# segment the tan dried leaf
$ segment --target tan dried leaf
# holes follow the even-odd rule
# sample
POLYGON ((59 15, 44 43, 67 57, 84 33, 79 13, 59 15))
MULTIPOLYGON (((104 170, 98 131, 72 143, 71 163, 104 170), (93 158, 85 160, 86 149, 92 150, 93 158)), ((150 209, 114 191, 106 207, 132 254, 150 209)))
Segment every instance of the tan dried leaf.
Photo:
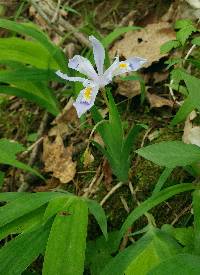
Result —
POLYGON ((173 39, 176 39, 175 33, 170 23, 165 22, 161 22, 147 25, 144 29, 136 31, 126 33, 123 39, 118 42, 116 42, 110 52, 111 57, 113 57, 117 54, 126 58, 137 56, 144 58, 146 58, 148 62, 143 66, 146 67, 150 66, 153 62, 158 61, 167 54, 160 54, 160 47, 166 42, 173 39))
POLYGON ((120 80, 118 77, 116 80, 117 85, 118 83, 117 93, 119 93, 119 94, 127 97, 130 98, 134 97, 140 94, 141 92, 140 88, 140 84, 139 81, 126 81, 120 80))
POLYGON ((51 142, 48 137, 45 137, 43 143, 43 156, 44 166, 45 164, 44 170, 47 172, 52 172, 54 177, 58 178, 59 179, 61 183, 67 183, 71 181, 74 177, 76 172, 76 162, 72 162, 72 156, 73 148, 72 146, 64 147, 63 141, 60 135, 57 135, 57 136, 54 142, 51 142))
POLYGON ((147 92, 147 97, 149 101, 150 104, 150 108, 158 108, 164 106, 174 107, 173 106, 173 101, 170 100, 159 96, 154 94, 148 93, 147 92))
POLYGON ((194 111, 190 113, 190 114, 187 118, 185 122, 184 131, 182 139, 184 143, 190 144, 194 144, 198 146, 200 146, 200 126, 193 126, 193 124, 192 122, 197 115, 195 111, 194 111))

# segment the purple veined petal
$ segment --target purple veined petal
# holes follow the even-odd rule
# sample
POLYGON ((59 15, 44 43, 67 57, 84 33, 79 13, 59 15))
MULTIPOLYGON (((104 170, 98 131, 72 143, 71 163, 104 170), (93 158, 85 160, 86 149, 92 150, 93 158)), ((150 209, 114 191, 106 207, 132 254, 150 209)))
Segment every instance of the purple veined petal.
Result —
POLYGON ((127 60, 119 62, 118 66, 114 72, 113 71, 113 76, 121 75, 122 74, 133 71, 136 71, 142 67, 147 61, 146 59, 138 57, 131 57, 127 59, 127 60))
POLYGON ((89 39, 91 43, 93 48, 93 52, 94 58, 96 64, 97 70, 99 75, 102 75, 103 74, 103 70, 105 55, 105 51, 103 46, 99 40, 98 40, 93 36, 89 36, 89 39))
POLYGON ((80 82, 84 83, 84 82, 88 80, 86 78, 76 77, 70 77, 66 74, 62 73, 59 69, 57 72, 56 70, 56 75, 57 75, 63 79, 70 81, 77 82, 75 81, 80 82))
POLYGON ((114 73, 118 67, 120 62, 119 61, 119 57, 117 56, 114 61, 109 68, 105 71, 103 75, 104 81, 106 83, 105 85, 109 84, 111 82, 114 75, 114 73))
POLYGON ((97 79, 98 77, 98 76, 92 65, 89 60, 79 55, 75 55, 72 59, 69 59, 68 67, 72 69, 76 70, 85 75, 89 78, 93 80, 97 79))
POLYGON ((93 86, 87 86, 87 87, 80 91, 80 92, 76 100, 73 104, 73 105, 76 109, 78 117, 80 118, 82 114, 86 113, 94 104, 97 93, 98 93, 99 87, 97 86, 91 87, 93 86))

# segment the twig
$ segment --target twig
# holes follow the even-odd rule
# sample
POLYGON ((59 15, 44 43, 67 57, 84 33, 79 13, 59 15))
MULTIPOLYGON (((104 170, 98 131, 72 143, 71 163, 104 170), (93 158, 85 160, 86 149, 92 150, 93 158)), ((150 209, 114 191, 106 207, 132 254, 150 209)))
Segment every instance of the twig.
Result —
POLYGON ((60 6, 61 4, 61 0, 58 0, 58 1, 55 12, 51 20, 51 23, 55 23, 56 19, 57 20, 59 13, 60 6))
MULTIPOLYGON (((33 0, 29 0, 29 1, 34 7, 37 11, 50 26, 54 26, 49 18, 53 18, 53 17, 55 14, 56 7, 54 3, 50 0, 48 0, 48 6, 47 3, 45 4, 46 1, 33 0)), ((88 39, 81 33, 72 25, 67 21, 60 16, 59 17, 57 23, 57 24, 62 26, 66 31, 73 33, 74 37, 83 45, 88 47, 91 48, 91 46, 88 39)))
POLYGON ((101 200, 100 204, 102 207, 105 203, 114 192, 115 194, 115 191, 121 187, 123 184, 124 186, 124 182, 120 182, 112 188, 102 200, 101 200))

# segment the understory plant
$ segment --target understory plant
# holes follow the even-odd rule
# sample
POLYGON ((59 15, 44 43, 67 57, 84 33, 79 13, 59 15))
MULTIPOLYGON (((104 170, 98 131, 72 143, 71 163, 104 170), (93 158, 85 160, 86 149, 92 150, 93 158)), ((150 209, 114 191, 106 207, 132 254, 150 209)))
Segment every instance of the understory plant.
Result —
MULTIPOLYGON (((79 197, 64 190, 53 190, 53 192, 27 193, 4 192, 0 193, 0 238, 2 245, 0 252, 0 274, 11 275, 28 274, 35 274, 33 266, 38 257, 43 258, 42 274, 47 275, 80 275, 84 274, 99 275, 144 275, 187 274, 198 275, 200 268, 200 193, 198 181, 191 183, 181 183, 165 187, 166 181, 174 168, 180 165, 189 172, 200 159, 200 148, 193 144, 186 144, 181 141, 166 141, 136 150, 137 154, 157 164, 165 167, 155 186, 151 196, 130 212, 119 230, 107 233, 107 222, 105 213, 100 204, 85 197, 79 197), (166 223, 159 229, 150 211, 159 204, 183 192, 192 192, 193 221, 186 227, 177 228, 166 223), (87 240, 88 214, 94 215, 103 235, 93 240, 87 240), (131 229, 135 222, 144 215, 147 219, 147 223, 141 230, 132 233, 131 229)), ((77 55, 70 59, 67 67, 61 50, 50 42, 46 36, 32 24, 17 23, 0 19, 0 26, 21 34, 31 36, 35 41, 26 41, 20 38, 3 38, 0 44, 0 62, 4 66, 0 74, 0 82, 4 83, 0 92, 20 96, 32 100, 54 115, 58 115, 59 109, 57 100, 49 85, 51 80, 81 82, 84 88, 79 92, 76 88, 77 97, 74 103, 78 115, 82 120, 89 110, 94 123, 93 130, 98 132, 103 140, 104 146, 92 141, 93 145, 106 157, 117 179, 124 183, 128 183, 133 147, 141 129, 145 128, 143 124, 133 125, 128 132, 124 127, 111 90, 104 87, 111 83, 113 77, 121 74, 138 70, 146 61, 143 57, 133 57, 121 62, 117 56, 113 62, 104 72, 104 60, 107 55, 104 50, 116 37, 132 28, 123 28, 116 30, 105 38, 101 42, 93 36, 90 37, 94 55, 94 60, 89 60, 85 57, 77 55), (102 114, 99 104, 94 103, 99 90, 108 111, 106 115, 102 114), (6 54, 6 45, 13 54, 6 54), (71 69, 78 71, 75 77, 71 69), (36 63, 37 57, 39 53, 40 60, 36 63), (96 64, 97 72, 91 63, 96 64), (39 50, 31 55, 33 49, 39 50), (23 72, 25 81, 20 77, 23 72), (11 48, 11 43, 16 46, 11 48)), ((193 109, 198 108, 199 97, 197 89, 200 80, 184 71, 180 61, 174 63, 181 66, 173 70, 171 75, 173 80, 170 84, 170 88, 177 89, 177 85, 183 86, 185 100, 172 122, 173 126, 183 120, 193 109)), ((0 163, 8 164, 37 173, 16 160, 16 154, 23 150, 21 146, 1 139, 0 146, 0 163), (1 144, 8 147, 7 153, 1 148, 1 144)), ((177 40, 172 43, 174 47, 182 47, 192 33, 198 30, 194 28, 189 31, 184 22, 179 24, 177 28, 184 36, 188 30, 186 40, 177 32, 177 40)), ((190 26, 191 22, 185 21, 190 26)))

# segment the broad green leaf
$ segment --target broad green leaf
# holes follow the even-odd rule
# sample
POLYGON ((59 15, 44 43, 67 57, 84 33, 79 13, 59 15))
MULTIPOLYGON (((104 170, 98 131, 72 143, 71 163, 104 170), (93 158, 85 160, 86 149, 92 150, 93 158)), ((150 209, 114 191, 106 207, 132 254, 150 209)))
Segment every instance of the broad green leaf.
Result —
POLYGON ((135 257, 134 258, 129 266, 125 272, 126 275, 130 275, 134 274, 141 275, 145 274, 155 266, 162 261, 165 260, 171 256, 181 252, 182 248, 175 240, 165 233, 164 232, 164 235, 162 231, 153 229, 149 233, 152 235, 152 239, 148 246, 141 253, 135 257))
POLYGON ((162 226, 161 230, 165 232, 170 235, 178 241, 181 245, 189 247, 193 247, 194 243, 194 231, 193 227, 188 227, 176 228, 169 224, 166 224, 162 226))
POLYGON ((38 29, 35 24, 29 23, 16 23, 16 22, 4 19, 0 19, 0 27, 3 28, 16 32, 20 34, 29 36, 33 38, 43 45, 43 47, 47 49, 51 56, 55 59, 57 63, 63 71, 66 71, 67 69, 65 62, 66 62, 64 56, 64 55, 60 49, 51 43, 51 42, 45 34, 38 29))
POLYGON ((43 217, 46 207, 46 205, 44 205, 37 209, 26 214, 21 217, 14 220, 12 222, 8 223, 0 228, 0 240, 11 234, 15 234, 24 232, 30 230, 34 227, 37 226, 43 222, 43 217))
POLYGON ((195 109, 195 108, 200 109, 200 92, 199 94, 200 79, 197 78, 188 74, 185 72, 179 69, 175 70, 173 70, 173 78, 178 79, 178 81, 183 80, 184 80, 185 83, 188 90, 189 94, 188 96, 172 121, 171 124, 174 125, 180 122, 187 117, 187 116, 191 111, 195 109))
POLYGON ((64 205, 69 205, 74 198, 72 195, 70 199, 70 197, 66 195, 67 196, 62 197, 58 197, 53 199, 49 202, 47 207, 46 208, 43 219, 45 223, 47 220, 55 215, 62 210, 64 205))
POLYGON ((172 257, 162 262, 152 270, 146 274, 149 275, 167 275, 171 274, 176 275, 199 275, 200 265, 200 257, 195 255, 187 254, 180 254, 172 257))
MULTIPOLYGON (((23 69, 21 68, 17 70, 4 70, 0 71, 0 82, 11 83, 19 81, 19 82, 23 80, 36 82, 45 81, 50 82, 48 81, 58 80, 59 82, 59 78, 56 75, 54 70, 52 70, 46 69, 48 70, 42 69, 30 68, 26 67, 24 68, 23 66, 23 69)), ((1 60, 0 62, 1 64, 1 60)))
POLYGON ((0 274, 13 275, 20 275, 44 250, 48 238, 49 232, 50 227, 46 225, 25 233, 18 236, 13 240, 9 241, 4 247, 0 249, 0 263, 1 261, 0 270, 0 274))
POLYGON ((194 26, 192 21, 188 19, 179 19, 181 20, 177 20, 175 24, 175 29, 178 29, 177 33, 176 31, 176 36, 177 40, 181 42, 182 45, 184 45, 186 41, 192 33, 197 31, 196 27, 194 26))
POLYGON ((43 275, 67 274, 70 275, 83 275, 85 254, 86 242, 87 229, 88 217, 88 209, 86 204, 87 203, 80 199, 74 199, 70 206, 69 204, 63 205, 62 212, 58 213, 53 223, 50 233, 45 254, 43 269, 43 275))
POLYGON ((20 62, 24 64, 29 64, 38 68, 44 69, 48 68, 55 69, 53 70, 59 69, 59 65, 53 59, 51 54, 37 42, 23 40, 19 38, 0 38, 0 62, 1 64, 1 60, 7 60, 20 62))
POLYGON ((8 194, 4 193, 0 194, 0 201, 4 201, 11 200, 7 204, 1 207, 0 208, 0 227, 1 227, 29 213, 30 212, 35 210, 50 201, 50 200, 60 196, 66 196, 65 194, 56 192, 41 192, 39 193, 26 193, 22 195, 20 193, 16 193, 16 199, 14 193, 10 193, 14 195, 13 196, 8 194))
POLYGON ((200 255, 200 190, 197 190, 193 192, 193 202, 194 220, 194 248, 195 254, 200 255))
POLYGON ((15 142, 12 142, 6 139, 0 139, 0 163, 9 165, 14 166, 18 168, 22 169, 38 176, 42 178, 44 178, 34 169, 33 169, 29 166, 17 160, 16 159, 16 154, 23 151, 24 149, 25 148, 21 145, 15 142))
POLYGON ((86 199, 88 200, 86 200, 89 210, 89 211, 95 218, 100 227, 103 234, 106 239, 107 239, 108 235, 107 230, 107 222, 105 213, 103 209, 100 204, 93 200, 86 199))
POLYGON ((106 264, 112 259, 111 255, 115 253, 118 249, 116 242, 118 231, 113 231, 108 234, 108 239, 106 240, 103 235, 94 240, 90 241, 87 242, 86 255, 85 266, 90 269, 90 271, 91 275, 99 275, 102 270, 104 269, 106 264))
POLYGON ((124 274, 129 275, 135 274, 140 275, 146 274, 149 270, 163 260, 177 253, 181 250, 181 246, 178 245, 171 237, 157 229, 152 229, 134 244, 130 246, 121 252, 108 263, 105 268, 99 275, 110 275, 114 274, 116 275, 120 275, 124 274))
POLYGON ((168 199, 173 196, 180 193, 193 190, 198 188, 198 186, 196 186, 190 183, 181 183, 183 184, 178 184, 160 191, 159 193, 153 196, 152 196, 145 201, 143 202, 129 214, 122 226, 120 232, 119 237, 119 241, 123 236, 128 229, 136 220, 154 207, 168 199))
POLYGON ((180 141, 164 141, 159 143, 147 146, 136 151, 139 155, 161 166, 164 166, 168 168, 173 168, 177 166, 184 166, 189 165, 196 162, 200 160, 200 149, 198 146, 190 144, 186 144, 180 141))
POLYGON ((108 48, 112 42, 118 38, 120 36, 125 33, 129 31, 139 30, 143 28, 135 26, 128 26, 126 27, 120 27, 116 28, 113 32, 109 33, 106 37, 103 38, 102 42, 105 48, 108 48))
POLYGON ((169 41, 168 41, 161 46, 160 49, 161 54, 163 54, 167 53, 173 49, 174 48, 180 47, 181 45, 179 41, 175 40, 171 40, 169 41))

